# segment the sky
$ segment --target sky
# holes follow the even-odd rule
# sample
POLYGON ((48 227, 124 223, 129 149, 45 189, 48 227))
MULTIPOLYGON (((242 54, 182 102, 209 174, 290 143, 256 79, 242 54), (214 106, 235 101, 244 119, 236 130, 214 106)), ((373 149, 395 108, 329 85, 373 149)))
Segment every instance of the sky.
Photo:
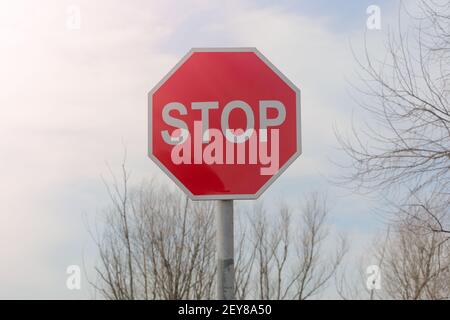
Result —
POLYGON ((0 193, 0 298, 80 299, 93 297, 86 278, 95 260, 95 248, 87 226, 109 202, 101 177, 109 178, 108 165, 114 171, 119 170, 125 148, 134 183, 151 176, 171 183, 147 156, 147 93, 184 55, 191 47, 256 47, 293 82, 302 90, 303 154, 271 187, 262 197, 266 203, 280 198, 291 203, 299 202, 299 195, 316 190, 329 193, 332 204, 331 229, 347 233, 353 244, 353 256, 363 252, 373 236, 382 226, 373 197, 354 194, 329 182, 340 171, 331 160, 345 160, 337 147, 333 126, 347 130, 354 115, 359 113, 348 93, 348 82, 354 79, 356 66, 350 47, 360 48, 366 33, 375 55, 382 54, 381 42, 391 22, 395 22, 398 1, 232 1, 100 1, 74 0, 12 1, 0 0, 0 173, 2 179, 0 193), (70 264, 83 267, 82 290, 68 290, 66 286, 66 269, 70 264), (367 8, 370 4, 381 7, 381 30, 366 30, 367 8), (80 17, 79 27, 70 19, 79 11, 80 17))

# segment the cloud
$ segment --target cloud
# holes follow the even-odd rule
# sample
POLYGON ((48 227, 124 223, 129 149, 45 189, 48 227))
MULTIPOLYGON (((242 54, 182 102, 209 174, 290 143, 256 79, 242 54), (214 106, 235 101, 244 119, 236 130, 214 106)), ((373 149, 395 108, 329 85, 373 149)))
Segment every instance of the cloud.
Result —
POLYGON ((128 152, 128 162, 135 180, 156 175, 163 176, 160 171, 146 156, 147 111, 146 94, 192 46, 255 46, 302 89, 304 154, 278 183, 275 189, 279 190, 301 176, 331 173, 332 168, 324 156, 333 152, 334 138, 331 126, 335 121, 345 120, 349 112, 345 90, 344 76, 353 63, 348 47, 348 35, 333 31, 326 18, 316 19, 285 10, 280 6, 259 6, 253 2, 229 1, 225 5, 206 1, 181 2, 137 1, 130 3, 122 1, 49 1, 17 2, 0 5, 0 132, 0 173, 2 177, 0 211, 0 297, 39 298, 88 297, 88 292, 74 293, 65 289, 65 267, 70 264, 82 264, 83 252, 91 260, 93 249, 83 222, 83 212, 93 217, 107 201, 100 177, 107 174, 106 161, 114 167, 122 161, 124 143, 128 152), (71 30, 66 28, 68 4, 80 4, 81 30, 71 30))
POLYGON ((153 50, 159 39, 169 31, 159 26, 155 15, 142 13, 143 8, 123 5, 119 2, 105 2, 99 7, 86 1, 81 4, 82 25, 80 30, 69 30, 65 27, 66 5, 55 0, 44 3, 19 2, 0 11, 9 13, 1 27, 0 34, 5 41, 0 42, 0 82, 1 88, 0 147, 2 160, 0 164, 2 200, 0 206, 0 260, 0 297, 70 297, 77 296, 65 289, 65 267, 70 264, 82 264, 82 254, 87 235, 82 219, 83 212, 94 212, 101 201, 94 198, 103 198, 100 175, 106 171, 105 160, 114 163, 122 157, 124 141, 129 141, 130 154, 148 164, 145 154, 146 132, 146 93, 154 82, 162 76, 164 71, 160 66, 175 63, 175 57, 153 50), (86 196, 80 185, 93 193, 86 196), (89 186, 90 181, 95 187, 89 186))

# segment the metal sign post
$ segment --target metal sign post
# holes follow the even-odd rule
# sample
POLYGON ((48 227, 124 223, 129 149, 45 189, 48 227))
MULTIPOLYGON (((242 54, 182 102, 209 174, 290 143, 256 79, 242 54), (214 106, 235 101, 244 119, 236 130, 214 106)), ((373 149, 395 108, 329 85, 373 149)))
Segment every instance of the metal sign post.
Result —
POLYGON ((233 207, 233 200, 217 200, 216 217, 216 237, 217 259, 217 285, 216 298, 220 300, 235 300, 234 289, 234 231, 233 216, 234 212, 233 207))

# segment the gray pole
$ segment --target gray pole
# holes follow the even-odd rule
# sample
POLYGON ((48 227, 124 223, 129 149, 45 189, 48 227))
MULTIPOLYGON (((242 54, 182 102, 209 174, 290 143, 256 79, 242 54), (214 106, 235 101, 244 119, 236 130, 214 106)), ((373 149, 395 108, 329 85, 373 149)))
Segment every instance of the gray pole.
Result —
POLYGON ((216 237, 217 259, 217 287, 216 298, 222 300, 234 300, 234 239, 233 216, 233 200, 217 200, 216 217, 216 237))

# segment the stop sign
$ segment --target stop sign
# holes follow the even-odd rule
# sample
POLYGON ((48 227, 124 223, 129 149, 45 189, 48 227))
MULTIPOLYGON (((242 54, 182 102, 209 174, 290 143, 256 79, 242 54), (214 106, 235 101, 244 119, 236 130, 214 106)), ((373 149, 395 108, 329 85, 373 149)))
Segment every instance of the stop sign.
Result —
POLYGON ((256 199, 301 153, 300 116, 300 90, 277 69, 255 48, 203 48, 191 50, 149 93, 149 157, 165 172, 194 200, 207 199, 256 199))

